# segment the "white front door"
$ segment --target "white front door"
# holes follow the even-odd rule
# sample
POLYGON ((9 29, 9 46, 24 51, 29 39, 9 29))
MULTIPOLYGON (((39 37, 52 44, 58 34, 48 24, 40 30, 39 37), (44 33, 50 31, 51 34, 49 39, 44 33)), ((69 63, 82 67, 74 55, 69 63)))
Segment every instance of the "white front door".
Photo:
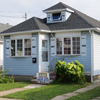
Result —
POLYGON ((48 71, 49 59, 49 51, 48 53, 49 49, 49 40, 47 39, 42 39, 42 52, 41 59, 42 57, 41 61, 42 59, 41 70, 42 72, 47 71, 48 71))

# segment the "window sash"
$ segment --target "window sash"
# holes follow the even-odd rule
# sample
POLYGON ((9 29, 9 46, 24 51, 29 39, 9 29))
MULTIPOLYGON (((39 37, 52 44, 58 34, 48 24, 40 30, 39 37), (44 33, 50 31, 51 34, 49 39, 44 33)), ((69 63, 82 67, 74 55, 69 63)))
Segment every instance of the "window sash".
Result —
POLYGON ((64 54, 71 54, 71 39, 72 38, 68 37, 63 39, 64 43, 64 54))
POLYGON ((11 40, 11 56, 15 56, 15 40, 11 40))
POLYGON ((23 40, 21 39, 17 39, 17 56, 23 56, 23 40))
POLYGON ((30 56, 31 54, 31 39, 24 39, 24 55, 26 56, 30 56))
POLYGON ((62 53, 62 38, 56 38, 56 54, 57 54, 61 55, 62 53))

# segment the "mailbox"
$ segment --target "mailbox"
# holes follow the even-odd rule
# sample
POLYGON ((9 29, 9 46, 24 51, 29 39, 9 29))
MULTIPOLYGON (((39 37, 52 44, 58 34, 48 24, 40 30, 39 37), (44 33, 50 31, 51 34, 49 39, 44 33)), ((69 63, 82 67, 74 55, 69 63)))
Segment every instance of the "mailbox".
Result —
POLYGON ((35 63, 36 63, 36 58, 32 58, 32 62, 35 63))

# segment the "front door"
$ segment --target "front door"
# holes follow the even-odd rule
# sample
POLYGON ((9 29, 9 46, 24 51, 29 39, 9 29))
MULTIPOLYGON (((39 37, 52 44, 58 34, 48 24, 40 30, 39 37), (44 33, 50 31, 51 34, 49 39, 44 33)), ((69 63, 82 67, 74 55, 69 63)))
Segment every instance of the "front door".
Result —
POLYGON ((41 71, 43 72, 44 71, 48 71, 49 60, 48 57, 49 59, 48 54, 48 49, 49 45, 48 40, 44 39, 42 39, 42 60, 41 71))

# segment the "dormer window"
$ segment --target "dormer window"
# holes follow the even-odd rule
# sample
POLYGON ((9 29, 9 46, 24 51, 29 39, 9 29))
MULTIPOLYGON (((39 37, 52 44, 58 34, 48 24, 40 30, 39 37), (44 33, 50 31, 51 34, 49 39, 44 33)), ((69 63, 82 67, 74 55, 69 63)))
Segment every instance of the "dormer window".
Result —
POLYGON ((71 13, 69 12, 63 11, 61 12, 56 12, 48 13, 47 16, 47 23, 51 23, 64 22, 65 21, 70 17, 71 13))
POLYGON ((61 13, 55 13, 53 14, 52 15, 53 21, 57 21, 62 20, 62 18, 61 13))

